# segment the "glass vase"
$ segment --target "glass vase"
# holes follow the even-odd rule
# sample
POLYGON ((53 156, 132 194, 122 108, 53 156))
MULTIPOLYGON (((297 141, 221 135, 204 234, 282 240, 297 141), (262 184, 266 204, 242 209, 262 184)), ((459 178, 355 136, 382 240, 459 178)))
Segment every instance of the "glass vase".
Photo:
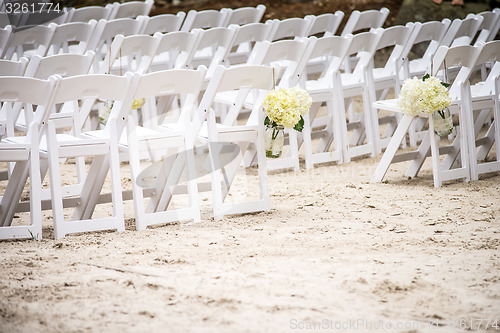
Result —
POLYGON ((279 125, 275 127, 269 124, 265 126, 265 131, 264 135, 265 141, 266 157, 271 158, 278 158, 281 156, 284 142, 284 127, 279 125))
POLYGON ((434 112, 432 115, 433 120, 434 124, 434 132, 439 136, 447 136, 452 133, 453 127, 453 121, 451 113, 447 107, 446 109, 434 112))

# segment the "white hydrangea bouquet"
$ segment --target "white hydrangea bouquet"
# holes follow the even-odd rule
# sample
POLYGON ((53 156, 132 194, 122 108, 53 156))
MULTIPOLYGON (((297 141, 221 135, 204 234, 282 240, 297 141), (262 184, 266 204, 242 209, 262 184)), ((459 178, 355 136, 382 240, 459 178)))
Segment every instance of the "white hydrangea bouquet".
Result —
MULTIPOLYGON (((107 100, 105 100, 99 112, 99 121, 102 125, 106 125, 107 122, 109 118, 113 105, 113 101, 107 100)), ((133 100, 132 110, 136 110, 142 107, 145 103, 145 98, 141 98, 133 100)))
POLYGON ((304 126, 304 120, 303 116, 307 114, 312 103, 310 95, 304 90, 298 86, 291 88, 272 89, 266 96, 262 104, 262 106, 266 113, 266 117, 264 123, 266 127, 266 134, 265 138, 266 144, 266 156, 273 158, 280 157, 284 139, 284 128, 292 128, 297 131, 301 132, 304 126))
POLYGON ((451 104, 451 98, 448 90, 449 84, 442 82, 436 77, 426 74, 422 79, 414 78, 405 80, 400 93, 398 105, 403 113, 410 116, 416 116, 422 113, 432 114, 434 120, 436 133, 441 136, 450 134, 453 127, 451 115, 448 108, 451 104), (440 126, 444 126, 442 130, 440 126))

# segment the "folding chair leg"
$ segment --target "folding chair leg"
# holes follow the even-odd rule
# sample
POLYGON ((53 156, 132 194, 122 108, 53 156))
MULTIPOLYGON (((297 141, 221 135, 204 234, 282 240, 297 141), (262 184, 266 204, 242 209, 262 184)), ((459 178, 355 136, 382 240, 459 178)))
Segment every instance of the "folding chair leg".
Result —
POLYGON ((373 177, 371 181, 374 182, 381 182, 383 179, 398 149, 401 142, 404 138, 414 118, 410 116, 404 115, 385 151, 376 169, 373 177))

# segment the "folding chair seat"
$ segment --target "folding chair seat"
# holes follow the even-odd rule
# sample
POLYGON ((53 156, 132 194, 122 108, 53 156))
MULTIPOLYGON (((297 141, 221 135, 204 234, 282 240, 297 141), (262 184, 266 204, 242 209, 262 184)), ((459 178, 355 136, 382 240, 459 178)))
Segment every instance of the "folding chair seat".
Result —
POLYGON ((114 11, 113 13, 114 5, 110 3, 104 6, 87 6, 75 9, 72 10, 69 19, 68 17, 68 22, 87 22, 91 20, 94 20, 98 21, 102 19, 107 20, 113 20, 114 11))
POLYGON ((267 40, 269 40, 269 36, 272 28, 272 21, 268 21, 265 23, 251 23, 240 26, 238 28, 235 36, 230 47, 230 52, 224 60, 223 58, 223 63, 227 66, 238 64, 242 64, 248 61, 248 58, 256 42, 267 40))
POLYGON ((0 239, 25 238, 42 239, 41 195, 42 183, 40 174, 39 143, 44 132, 45 125, 57 80, 53 78, 46 80, 32 79, 34 78, 18 77, 0 77, 0 98, 2 109, 8 113, 12 110, 13 104, 22 103, 24 108, 34 109, 34 116, 29 129, 25 136, 3 138, 0 143, 0 161, 14 163, 14 166, 0 197, 0 239), (16 217, 21 212, 30 212, 30 225, 21 225, 16 217), (23 200, 23 192, 29 178, 29 188, 28 192, 29 200, 23 200))
POLYGON ((94 71, 97 72, 111 46, 111 43, 116 36, 120 34, 126 37, 131 35, 138 34, 142 26, 142 18, 133 19, 131 18, 120 18, 122 19, 107 20, 99 20, 95 29, 94 35, 88 45, 88 49, 96 52, 94 64, 94 71))
MULTIPOLYGON (((274 42, 264 41, 256 43, 251 53, 247 62, 248 65, 263 65, 275 67, 275 81, 278 88, 290 88, 298 84, 299 77, 295 75, 297 68, 308 46, 308 39, 301 40, 283 40, 274 42)), ((235 92, 224 92, 218 94, 215 99, 216 112, 225 125, 229 126, 235 124, 239 118, 241 120, 248 116, 248 110, 253 110, 256 102, 255 95, 247 93, 235 92), (231 111, 234 109, 238 110, 238 112, 231 111)), ((297 134, 295 130, 290 130, 286 129, 285 133, 287 136, 288 147, 281 158, 268 161, 267 166, 268 170, 272 170, 293 168, 295 171, 299 171, 299 155, 297 134)), ((250 165, 256 155, 254 147, 251 147, 245 158, 246 164, 250 165)), ((248 118, 249 124, 253 124, 258 118, 248 118)))
POLYGON ((309 36, 324 37, 331 36, 335 35, 343 19, 344 15, 343 11, 337 11, 334 13, 327 13, 319 15, 308 15, 304 17, 307 20, 311 20, 312 24, 310 26, 308 34, 309 36))
POLYGON ((310 27, 314 24, 313 17, 309 17, 307 20, 304 18, 290 18, 282 20, 276 19, 272 20, 273 24, 273 27, 270 33, 269 39, 272 41, 282 40, 283 39, 293 39, 297 37, 307 37, 309 34, 310 27))
POLYGON ((143 26, 140 33, 145 34, 152 35, 158 32, 162 33, 166 33, 170 32, 179 31, 186 15, 184 11, 180 11, 176 14, 166 14, 158 15, 151 17, 147 16, 143 18, 143 26))
POLYGON ((72 233, 114 229, 118 231, 124 231, 124 216, 118 152, 118 139, 124 126, 123 118, 128 116, 128 110, 132 107, 133 75, 118 76, 107 74, 88 74, 59 79, 53 102, 55 106, 67 103, 81 106, 77 111, 75 118, 85 118, 90 110, 91 106, 86 100, 93 102, 97 99, 112 101, 113 106, 109 118, 103 131, 104 135, 99 138, 91 137, 79 132, 78 126, 75 121, 75 132, 56 134, 54 123, 49 120, 46 142, 40 145, 40 154, 48 160, 52 209, 54 221, 54 230, 56 239, 72 233), (67 197, 61 182, 60 158, 73 158, 76 157, 93 157, 79 194, 67 197), (111 202, 112 213, 107 212, 94 216, 94 211, 97 204, 111 202), (102 193, 103 186, 109 170, 111 193, 102 193), (71 219, 66 221, 64 208, 74 208, 71 219))
POLYGON ((70 53, 83 54, 88 50, 88 46, 96 27, 97 22, 95 20, 91 20, 85 23, 83 22, 73 22, 57 25, 55 26, 55 30, 50 43, 47 55, 51 55, 61 53, 70 53))
POLYGON ((205 10, 201 11, 191 10, 188 12, 181 28, 181 31, 190 31, 194 29, 205 29, 217 27, 224 27, 230 10, 226 9, 221 9, 220 11, 214 10, 205 10))
POLYGON ((148 16, 154 4, 154 0, 146 0, 142 1, 130 1, 121 3, 117 2, 113 3, 114 8, 113 9, 114 13, 113 14, 113 19, 128 18, 135 18, 141 15, 148 16))
POLYGON ((481 51, 476 61, 476 67, 485 64, 489 64, 493 63, 490 73, 486 79, 468 87, 468 81, 464 83, 463 91, 465 100, 464 102, 469 118, 468 122, 474 125, 469 127, 468 138, 471 174, 471 180, 477 180, 481 174, 500 171, 500 104, 499 97, 500 87, 499 83, 500 71, 500 41, 492 41, 487 43, 480 43, 475 46, 481 47, 481 51), (494 146, 494 154, 489 154, 494 146))
MULTIPOLYGON (((263 112, 261 108, 261 104, 267 92, 274 86, 273 67, 263 66, 244 65, 230 68, 226 68, 222 66, 217 67, 198 107, 192 126, 194 133, 200 133, 199 140, 208 145, 211 171, 211 183, 213 199, 214 220, 222 219, 224 215, 264 211, 269 210, 269 200, 263 132, 263 112), (256 98, 250 119, 259 119, 257 120, 250 120, 244 125, 225 125, 216 121, 216 116, 212 109, 215 97, 219 93, 233 90, 240 91, 244 95, 256 93, 256 98), (229 193, 244 155, 251 142, 256 149, 259 184, 259 196, 257 200, 231 203, 229 193), (227 164, 223 166, 220 154, 225 148, 234 148, 229 152, 234 158, 227 164), (204 123, 206 123, 206 133, 201 130, 204 123)), ((237 114, 242 104, 241 99, 230 111, 237 114)), ((253 191, 246 193, 257 193, 253 191)))
POLYGON ((165 70, 147 74, 136 74, 138 78, 137 88, 133 95, 133 99, 143 98, 147 100, 141 111, 148 109, 150 114, 160 115, 170 111, 177 106, 172 102, 178 95, 182 95, 185 100, 181 112, 182 116, 176 124, 169 127, 159 126, 154 129, 137 126, 136 120, 130 116, 127 123, 127 142, 120 142, 120 148, 128 151, 135 211, 136 230, 143 230, 150 225, 186 220, 199 221, 200 215, 194 155, 194 142, 195 134, 191 132, 191 118, 196 106, 206 70, 202 65, 197 70, 179 69, 165 70), (140 163, 145 152, 150 161, 162 161, 155 164, 160 166, 157 174, 150 175, 156 180, 147 182, 141 178, 150 169, 156 165, 149 163, 140 163), (176 203, 173 199, 174 195, 187 193, 189 203, 183 204, 180 200, 176 203), (149 197, 148 203, 144 202, 145 197, 149 197), (181 180, 184 172, 186 181, 181 180), (175 204, 177 208, 171 207, 175 204))
MULTIPOLYGON (((429 126, 417 150, 396 156, 397 149, 415 117, 404 114, 373 176, 372 181, 381 181, 386 173, 391 163, 396 163, 406 161, 412 161, 406 173, 407 177, 416 177, 427 157, 431 155, 434 186, 439 187, 445 181, 459 179, 470 181, 470 171, 469 150, 467 144, 467 134, 472 123, 463 98, 462 82, 467 81, 475 64, 480 48, 467 45, 463 45, 449 48, 445 46, 441 46, 434 56, 431 74, 446 82, 446 70, 460 65, 461 69, 450 88, 450 95, 452 102, 450 109, 456 116, 459 122, 456 136, 451 144, 447 146, 440 145, 438 137, 434 132, 434 122, 431 116, 424 114, 420 116, 428 118, 429 126), (439 157, 444 154, 444 158, 439 157)), ((395 112, 400 112, 396 99, 392 100, 378 101, 373 104, 374 108, 383 109, 395 112)))
POLYGON ((55 25, 44 26, 40 25, 27 28, 23 30, 13 32, 9 41, 3 51, 1 58, 9 60, 17 60, 22 57, 30 58, 33 55, 44 56, 47 51, 55 29, 55 25))
POLYGON ((266 8, 264 5, 260 4, 255 7, 241 7, 236 9, 232 9, 231 14, 226 18, 225 26, 229 26, 232 24, 240 25, 241 26, 253 23, 257 23, 260 22, 265 12, 266 8))

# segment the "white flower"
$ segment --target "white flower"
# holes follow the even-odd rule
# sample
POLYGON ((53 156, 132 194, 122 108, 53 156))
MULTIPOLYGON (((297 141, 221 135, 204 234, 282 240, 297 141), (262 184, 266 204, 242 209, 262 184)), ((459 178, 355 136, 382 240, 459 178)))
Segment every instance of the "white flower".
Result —
POLYGON ((270 120, 287 128, 293 128, 309 110, 312 100, 307 92, 297 86, 289 89, 283 88, 276 90, 272 90, 267 94, 265 99, 262 104, 265 111, 270 120))
POLYGON ((451 104, 451 100, 448 89, 436 77, 430 76, 424 81, 415 77, 411 79, 406 79, 402 87, 399 98, 398 105, 402 112, 407 115, 415 116, 422 112, 431 114, 436 111, 445 109, 451 104))

